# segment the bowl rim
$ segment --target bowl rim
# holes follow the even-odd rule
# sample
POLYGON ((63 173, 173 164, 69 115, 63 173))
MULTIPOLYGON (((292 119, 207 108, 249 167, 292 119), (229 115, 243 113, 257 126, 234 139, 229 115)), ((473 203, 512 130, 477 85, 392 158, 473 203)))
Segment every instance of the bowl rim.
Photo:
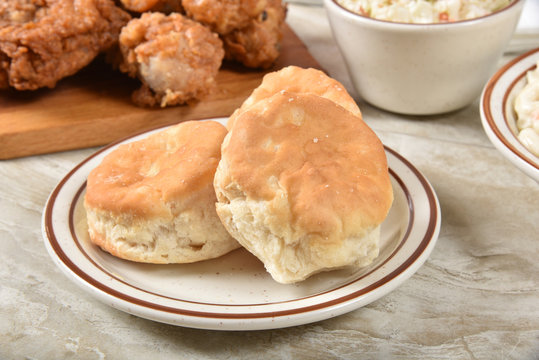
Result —
POLYGON ((378 19, 362 15, 346 8, 337 2, 337 0, 323 0, 327 4, 332 4, 345 13, 346 15, 358 20, 368 23, 377 24, 381 26, 388 26, 412 28, 427 28, 434 27, 438 28, 453 27, 461 25, 470 25, 482 21, 487 18, 492 18, 508 12, 511 9, 515 8, 518 4, 522 5, 525 0, 512 0, 510 4, 489 14, 488 14, 474 18, 461 20, 450 22, 428 23, 412 23, 393 21, 378 19))
POLYGON ((514 58, 499 69, 490 79, 485 86, 482 93, 480 101, 480 111, 481 119, 487 135, 496 148, 518 167, 537 181, 539 181, 539 162, 535 161, 536 156, 522 144, 513 130, 507 115, 508 110, 508 106, 513 106, 509 101, 509 96, 515 87, 526 75, 528 71, 537 68, 537 60, 534 64, 522 69, 516 76, 512 77, 503 90, 503 96, 501 104, 501 115, 493 112, 491 105, 492 95, 495 89, 499 84, 500 78, 516 65, 530 57, 536 58, 536 54, 539 54, 539 48, 535 48, 524 53, 514 58), (510 134, 510 139, 504 135, 504 132, 507 128, 510 134), (499 126, 496 121, 495 117, 502 119, 499 126), (522 146, 522 150, 518 149, 522 146))

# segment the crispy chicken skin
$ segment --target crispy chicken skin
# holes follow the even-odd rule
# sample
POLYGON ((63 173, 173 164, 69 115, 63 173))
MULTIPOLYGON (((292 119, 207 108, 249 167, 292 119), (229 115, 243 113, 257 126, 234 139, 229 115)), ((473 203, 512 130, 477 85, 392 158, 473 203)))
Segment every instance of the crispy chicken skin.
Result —
POLYGON ((286 7, 282 4, 281 0, 268 0, 268 3, 263 12, 255 18, 251 19, 248 25, 222 36, 225 49, 226 58, 238 61, 247 67, 256 68, 269 68, 274 62, 280 54, 280 46, 283 34, 283 25, 286 14, 286 7))
POLYGON ((136 104, 144 106, 154 106, 158 105, 162 107, 187 103, 191 101, 200 99, 208 94, 215 85, 215 78, 221 65, 224 54, 222 43, 217 34, 213 33, 206 27, 179 14, 175 13, 169 15, 146 12, 138 19, 133 19, 122 30, 119 41, 123 59, 119 69, 133 77, 138 77, 142 82, 142 87, 133 93, 133 99, 136 104))
POLYGON ((226 34, 234 30, 247 26, 251 20, 261 14, 266 6, 268 0, 183 0, 182 3, 188 17, 208 26, 214 31, 221 35, 226 34))
POLYGON ((60 79, 73 74, 91 62, 99 53, 108 49, 116 44, 121 27, 129 21, 130 15, 116 6, 112 0, 3 0, 0 4, 0 89, 12 87, 18 90, 33 90, 44 87, 53 88, 60 79))
POLYGON ((183 13, 183 8, 181 4, 181 0, 120 0, 120 1, 124 8, 130 11, 141 13, 150 11, 154 11, 166 13, 176 12, 183 13))

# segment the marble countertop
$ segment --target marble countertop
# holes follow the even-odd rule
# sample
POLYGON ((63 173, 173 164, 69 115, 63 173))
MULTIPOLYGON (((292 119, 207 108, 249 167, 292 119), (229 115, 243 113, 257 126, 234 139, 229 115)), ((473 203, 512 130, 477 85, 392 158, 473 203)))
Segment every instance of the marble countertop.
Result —
MULTIPOLYGON (((481 125, 477 99, 470 107, 447 115, 424 117, 406 117, 384 112, 359 101, 364 118, 386 144, 411 161, 429 180, 435 189, 441 203, 442 225, 437 245, 428 260, 412 277, 386 296, 362 308, 329 320, 284 329, 244 332, 207 331, 167 325, 132 316, 101 303, 66 278, 54 264, 46 251, 41 234, 41 215, 48 196, 59 180, 77 164, 97 149, 87 149, 0 162, 0 359, 287 359, 434 359, 539 359, 539 185, 506 160, 489 142, 481 125)), ((322 66, 354 95, 345 67, 334 42, 322 7, 290 4, 287 21, 322 66)), ((500 65, 512 58, 512 54, 504 57, 500 65)))

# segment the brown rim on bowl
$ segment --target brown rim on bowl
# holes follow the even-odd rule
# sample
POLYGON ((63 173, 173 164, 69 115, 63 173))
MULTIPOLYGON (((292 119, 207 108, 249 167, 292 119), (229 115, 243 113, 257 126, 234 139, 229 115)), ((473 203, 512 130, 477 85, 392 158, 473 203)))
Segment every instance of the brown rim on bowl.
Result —
MULTIPOLYGON (((537 48, 522 54, 506 64, 493 75, 485 87, 484 93, 481 104, 485 118, 491 129, 500 142, 501 142, 510 150, 522 160, 539 171, 539 166, 533 162, 525 155, 513 146, 503 135, 493 119, 490 104, 492 93, 495 86, 503 74, 510 68, 523 59, 539 51, 539 48, 537 48)), ((507 128, 512 129, 510 128, 506 114, 508 99, 509 95, 516 84, 525 76, 527 72, 535 67, 534 65, 524 71, 511 82, 504 94, 502 102, 502 115, 507 128)), ((511 132, 512 134, 519 143, 521 143, 512 131, 511 132)))
POLYGON ((465 19, 456 21, 449 22, 429 23, 412 23, 393 21, 378 19, 360 14, 349 9, 348 9, 337 2, 337 0, 329 0, 342 9, 351 14, 359 17, 363 19, 369 19, 366 21, 372 20, 376 22, 389 24, 404 25, 409 25, 418 27, 421 26, 449 26, 453 24, 471 23, 472 22, 499 14, 509 9, 516 4, 524 0, 514 0, 508 5, 489 14, 469 19, 465 19))

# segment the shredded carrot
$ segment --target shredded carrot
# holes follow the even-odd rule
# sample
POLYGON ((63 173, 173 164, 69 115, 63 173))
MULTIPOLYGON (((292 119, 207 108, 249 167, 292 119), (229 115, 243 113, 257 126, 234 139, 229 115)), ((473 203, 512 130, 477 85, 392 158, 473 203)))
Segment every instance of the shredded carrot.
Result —
POLYGON ((439 21, 444 22, 450 21, 449 20, 449 16, 447 12, 444 12, 439 14, 439 21))
POLYGON ((362 8, 364 7, 362 6, 361 5, 359 9, 361 14, 365 16, 369 16, 368 12, 364 10, 366 9, 362 8))

